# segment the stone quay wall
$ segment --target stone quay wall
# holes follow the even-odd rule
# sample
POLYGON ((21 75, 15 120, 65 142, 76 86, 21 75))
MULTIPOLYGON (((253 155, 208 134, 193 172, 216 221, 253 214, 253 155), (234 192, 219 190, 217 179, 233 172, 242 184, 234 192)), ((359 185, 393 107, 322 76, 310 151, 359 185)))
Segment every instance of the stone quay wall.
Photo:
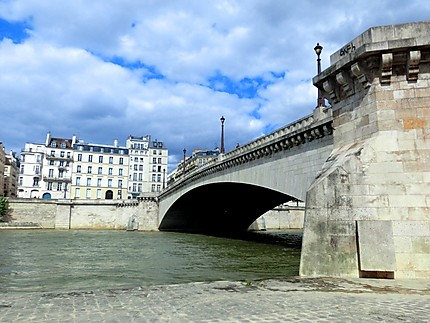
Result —
POLYGON ((139 201, 135 200, 62 200, 26 199, 9 199, 12 220, 4 228, 20 227, 24 228, 29 226, 47 229, 106 229, 150 231, 158 231, 158 207, 156 201, 153 199, 139 201))

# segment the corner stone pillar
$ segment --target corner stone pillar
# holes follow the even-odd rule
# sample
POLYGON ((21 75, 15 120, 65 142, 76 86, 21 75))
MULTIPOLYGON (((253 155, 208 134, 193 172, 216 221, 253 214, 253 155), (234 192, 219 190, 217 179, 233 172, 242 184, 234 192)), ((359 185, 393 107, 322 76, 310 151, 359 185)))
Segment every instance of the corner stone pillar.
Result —
POLYGON ((333 112, 334 149, 307 193, 303 243, 300 270, 301 276, 325 276, 399 278, 430 278, 430 21, 370 28, 331 56, 331 66, 314 78, 314 82, 331 104, 333 112))

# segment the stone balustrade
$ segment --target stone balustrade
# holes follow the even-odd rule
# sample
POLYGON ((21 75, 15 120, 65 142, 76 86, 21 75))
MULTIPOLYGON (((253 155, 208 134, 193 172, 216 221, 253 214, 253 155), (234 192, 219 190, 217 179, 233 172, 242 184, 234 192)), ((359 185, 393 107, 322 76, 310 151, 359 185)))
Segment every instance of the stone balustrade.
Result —
POLYGON ((327 136, 332 134, 333 130, 332 125, 333 118, 331 108, 321 107, 317 107, 313 113, 257 139, 249 143, 239 147, 225 154, 220 154, 217 160, 214 160, 196 169, 189 173, 184 177, 170 185, 168 188, 161 192, 160 196, 166 195, 190 182, 217 172, 241 165, 261 158, 265 158, 280 151, 287 150, 310 141, 327 136))

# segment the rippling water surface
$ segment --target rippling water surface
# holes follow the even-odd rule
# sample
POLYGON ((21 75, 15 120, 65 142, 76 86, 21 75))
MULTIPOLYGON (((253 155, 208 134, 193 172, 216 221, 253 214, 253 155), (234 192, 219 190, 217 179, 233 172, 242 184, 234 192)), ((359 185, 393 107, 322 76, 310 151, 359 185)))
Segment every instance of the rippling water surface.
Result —
POLYGON ((17 291, 35 291, 52 292, 101 289, 108 288, 125 288, 149 285, 167 284, 222 280, 248 280, 294 276, 298 274, 300 255, 300 234, 291 234, 286 232, 264 233, 245 236, 246 240, 190 234, 163 232, 88 231, 26 230, 18 231, 0 230, 0 292, 17 291))

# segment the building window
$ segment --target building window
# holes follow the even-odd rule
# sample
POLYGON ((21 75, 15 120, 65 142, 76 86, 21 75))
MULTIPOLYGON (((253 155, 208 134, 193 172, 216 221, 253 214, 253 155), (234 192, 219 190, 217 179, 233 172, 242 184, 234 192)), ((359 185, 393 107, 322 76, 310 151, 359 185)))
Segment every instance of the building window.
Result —
POLYGON ((75 198, 80 198, 80 188, 75 188, 75 198))
POLYGON ((139 165, 139 171, 143 171, 143 165, 139 165))
POLYGON ((49 163, 49 165, 53 166, 55 164, 54 160, 50 160, 49 163))
POLYGON ((121 164, 122 166, 123 162, 123 157, 120 157, 119 160, 119 164, 121 164))
POLYGON ((133 173, 133 181, 137 181, 137 173, 133 173))
POLYGON ((100 187, 102 186, 102 180, 103 179, 99 178, 97 180, 97 186, 100 187))
POLYGON ((64 174, 63 170, 59 170, 59 174, 58 172, 59 178, 63 178, 63 174, 64 174))
POLYGON ((76 184, 77 186, 81 184, 80 183, 81 177, 76 177, 76 184))
POLYGON ((161 185, 157 185, 157 192, 160 192, 161 190, 161 185))
POLYGON ((47 190, 52 191, 52 187, 53 183, 52 182, 48 182, 47 185, 47 190))
POLYGON ((122 188, 123 182, 122 180, 118 180, 118 187, 121 188, 122 188))
POLYGON ((108 171, 108 175, 113 175, 113 168, 109 168, 108 171))
POLYGON ((134 166, 134 171, 137 171, 138 170, 138 166, 136 163, 134 166))
POLYGON ((59 162, 59 167, 63 167, 64 165, 64 161, 62 160, 60 161, 59 162))
POLYGON ((112 187, 112 179, 108 179, 108 187, 112 187))
POLYGON ((52 178, 53 176, 54 178, 54 169, 49 169, 48 173, 48 177, 52 178))
POLYGON ((71 153, 69 152, 67 152, 67 158, 70 158, 71 157, 71 153))
POLYGON ((136 186, 137 188, 136 183, 133 183, 133 190, 131 191, 136 192, 136 186))
POLYGON ((157 162, 157 158, 154 157, 153 160, 153 164, 156 164, 157 162))
POLYGON ((93 155, 90 154, 88 157, 88 162, 92 162, 93 158, 93 155))
POLYGON ((22 165, 20 169, 20 173, 23 174, 24 174, 24 165, 22 165))
POLYGON ((40 166, 37 165, 35 168, 35 174, 40 174, 40 166))
POLYGON ((86 198, 91 198, 91 189, 86 189, 86 198))
POLYGON ((64 149, 65 147, 66 149, 66 143, 64 142, 62 142, 60 147, 64 149))
POLYGON ((155 182, 156 180, 156 174, 152 174, 152 182, 155 182))
POLYGON ((82 154, 78 154, 78 161, 82 161, 82 154))
POLYGON ((122 197, 122 191, 120 190, 118 190, 118 198, 121 199, 122 197))
POLYGON ((102 167, 98 167, 98 174, 102 174, 102 167))
POLYGON ((50 154, 53 158, 55 155, 55 151, 53 150, 51 150, 50 154))
POLYGON ((153 150, 153 155, 156 155, 157 153, 157 151, 155 150, 153 150))
POLYGON ((101 199, 101 189, 97 189, 97 199, 101 199))
POLYGON ((63 151, 60 152, 60 157, 64 157, 65 156, 65 152, 63 151))
POLYGON ((87 178, 87 186, 91 186, 91 178, 87 178))
POLYGON ((161 182, 161 174, 158 174, 157 177, 157 182, 161 182))
POLYGON ((109 157, 109 164, 113 164, 113 157, 109 157))
POLYGON ((162 162, 162 158, 158 158, 158 163, 161 164, 162 162))
POLYGON ((39 163, 41 162, 41 156, 40 155, 36 155, 36 162, 39 163))
POLYGON ((103 156, 99 156, 99 163, 103 163, 103 156))
POLYGON ((121 167, 118 171, 118 175, 121 176, 123 176, 123 170, 121 167))
POLYGON ((57 146, 55 141, 52 141, 51 143, 51 147, 55 148, 57 146))
POLYGON ((87 173, 91 174, 92 172, 92 166, 88 166, 88 170, 87 173))
POLYGON ((140 182, 138 185, 138 192, 142 192, 142 185, 140 182))
POLYGON ((57 191, 61 191, 62 189, 62 183, 58 183, 57 186, 57 191))
POLYGON ((152 184, 151 187, 151 192, 155 192, 155 184, 152 184))
POLYGON ((143 174, 141 173, 139 173, 139 179, 137 180, 142 181, 143 179, 143 174))
POLYGON ((77 168, 77 173, 81 173, 81 165, 78 165, 77 168))

